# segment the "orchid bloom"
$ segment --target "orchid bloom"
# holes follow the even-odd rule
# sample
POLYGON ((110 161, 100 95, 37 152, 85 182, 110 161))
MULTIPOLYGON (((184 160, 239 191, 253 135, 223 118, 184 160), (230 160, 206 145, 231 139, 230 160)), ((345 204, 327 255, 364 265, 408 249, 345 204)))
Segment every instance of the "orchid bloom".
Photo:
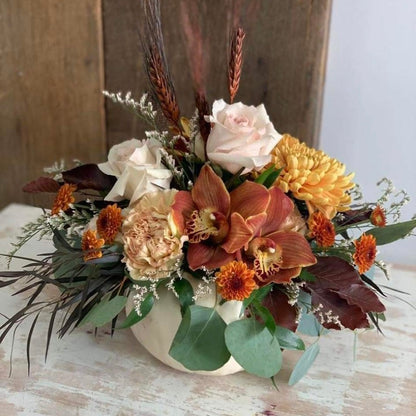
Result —
POLYGON ((291 280, 299 275, 303 267, 312 265, 316 263, 316 259, 312 252, 308 242, 300 232, 288 231, 285 225, 287 217, 293 212, 294 206, 292 200, 288 197, 277 187, 273 187, 269 189, 270 201, 266 210, 266 220, 243 252, 243 256, 252 264, 256 274, 255 275, 260 284, 266 284, 271 282, 280 283, 289 283, 291 280))
POLYGON ((180 191, 176 194, 172 209, 172 217, 181 234, 188 236, 189 246, 187 256, 189 267, 194 270, 203 267, 214 269, 222 266, 234 260, 237 252, 247 245, 267 219, 265 211, 269 203, 270 198, 268 190, 264 186, 248 181, 229 193, 221 179, 208 165, 204 165, 191 191, 180 191))

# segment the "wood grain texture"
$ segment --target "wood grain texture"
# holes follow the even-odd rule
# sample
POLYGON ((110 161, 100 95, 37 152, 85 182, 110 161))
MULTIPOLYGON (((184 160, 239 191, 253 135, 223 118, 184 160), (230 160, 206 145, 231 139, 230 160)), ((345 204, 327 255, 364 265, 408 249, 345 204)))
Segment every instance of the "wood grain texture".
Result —
POLYGON ((104 104, 101 92, 103 88, 101 0, 73 0, 69 1, 53 0, 1 0, 0 8, 0 207, 11 201, 42 202, 46 200, 21 193, 21 186, 41 175, 43 167, 52 165, 54 161, 64 158, 70 164, 75 157, 85 162, 102 160, 106 153, 104 113, 104 104))
MULTIPOLYGON (((263 102, 278 131, 282 133, 287 132, 317 146, 318 141, 322 101, 331 0, 312 1, 296 0, 246 0, 236 1, 212 0, 208 2, 201 0, 161 1, 162 24, 168 61, 183 115, 190 116, 194 110, 192 85, 180 17, 184 7, 190 13, 193 24, 200 28, 204 41, 203 59, 205 63, 207 95, 210 102, 221 97, 227 99, 226 71, 228 36, 238 14, 246 32, 244 61, 240 90, 235 100, 257 105, 263 102)), ((118 2, 103 0, 103 13, 105 49, 106 89, 113 91, 132 91, 137 98, 144 91, 149 89, 145 75, 138 33, 143 20, 140 2, 136 0, 118 2)), ((111 102, 107 102, 107 135, 109 143, 113 144, 132 136, 143 137, 143 127, 140 122, 111 102)))
MULTIPOLYGON (((269 379, 261 379, 245 372, 223 377, 192 375, 179 372, 160 363, 139 345, 130 330, 117 331, 112 339, 108 327, 101 328, 95 338, 90 328, 81 327, 59 341, 53 337, 47 363, 44 363, 44 351, 49 320, 47 315, 40 315, 31 345, 32 361, 31 376, 27 378, 25 342, 30 322, 21 326, 16 335, 13 358, 13 375, 9 378, 9 356, 11 349, 11 333, 0 346, 0 416, 55 416, 59 415, 154 416, 287 416, 311 415, 316 416, 414 416, 416 407, 416 328, 415 311, 409 306, 390 295, 386 300, 387 320, 383 325, 384 337, 373 330, 359 333, 356 360, 353 360, 354 334, 350 331, 333 331, 320 339, 321 352, 307 376, 291 388, 286 383, 300 354, 294 351, 284 351, 284 366, 275 379, 280 391, 275 391, 269 379)), ((8 245, 23 224, 39 215, 40 211, 28 206, 12 205, 0 212, 0 253, 8 251, 8 245)), ((416 271, 393 268, 388 285, 412 293, 405 299, 416 304, 416 271)), ((0 289, 0 312, 11 315, 25 304, 25 294, 10 296, 19 286, 0 289)), ((50 250, 50 242, 32 241, 20 254, 30 256, 50 250)), ((384 283, 384 276, 376 275, 377 283, 384 283)), ((17 261, 12 264, 15 270, 23 265, 17 261)), ((0 269, 4 270, 4 259, 0 258, 0 269)), ((0 316, 0 326, 5 319, 0 316)))

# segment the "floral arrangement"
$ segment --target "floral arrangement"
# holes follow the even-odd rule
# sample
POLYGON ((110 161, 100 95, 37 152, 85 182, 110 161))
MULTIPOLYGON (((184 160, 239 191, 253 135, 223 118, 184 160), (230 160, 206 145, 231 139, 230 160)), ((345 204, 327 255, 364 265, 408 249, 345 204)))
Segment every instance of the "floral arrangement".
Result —
POLYGON ((386 310, 382 302, 387 288, 375 282, 370 271, 373 265, 387 272, 384 263, 377 260, 377 247, 408 236, 416 226, 416 219, 398 223, 401 206, 409 200, 405 193, 395 194, 388 179, 380 182, 385 188, 379 200, 373 203, 364 202, 352 174, 347 174, 345 165, 289 135, 277 132, 263 105, 250 106, 234 101, 240 83, 244 32, 240 27, 232 33, 228 71, 229 105, 222 98, 213 102, 212 111, 201 89, 196 95, 196 112, 190 119, 181 116, 164 56, 157 2, 145 2, 147 24, 143 43, 150 84, 165 121, 158 119, 152 103, 145 94, 138 102, 128 95, 105 93, 109 98, 136 114, 149 128, 143 140, 130 139, 112 147, 105 163, 80 165, 67 171, 60 166, 24 187, 26 192, 52 192, 56 194, 52 208, 33 223, 27 225, 10 256, 19 258, 16 251, 31 238, 52 236, 54 251, 35 259, 21 272, 1 271, 0 287, 24 280, 19 292, 30 293, 27 304, 0 326, 0 341, 26 318, 34 316, 28 337, 28 351, 38 316, 43 311, 51 315, 46 354, 58 313, 66 311, 57 333, 61 337, 86 323, 98 327, 110 323, 112 332, 144 323, 155 307, 163 308, 161 293, 173 299, 181 319, 168 350, 171 358, 190 371, 212 371, 222 368, 232 357, 246 372, 271 379, 280 371, 284 349, 304 350, 288 382, 294 385, 306 372, 320 350, 317 341, 306 347, 297 330, 318 337, 328 330, 378 328, 386 310), (58 288, 57 297, 40 300, 39 296, 50 284, 58 288), (201 300, 208 296, 214 301, 211 306, 201 305, 201 300), (226 308, 237 311, 233 320, 227 319, 226 308), (123 317, 125 306, 129 305, 127 316, 123 317))

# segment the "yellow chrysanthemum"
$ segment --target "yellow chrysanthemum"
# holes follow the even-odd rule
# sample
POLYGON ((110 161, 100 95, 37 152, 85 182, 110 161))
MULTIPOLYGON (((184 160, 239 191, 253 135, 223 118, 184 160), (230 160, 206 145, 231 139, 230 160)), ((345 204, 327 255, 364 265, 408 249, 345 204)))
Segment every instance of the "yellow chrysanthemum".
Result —
POLYGON ((354 187, 352 180, 354 174, 344 175, 345 165, 327 155, 323 151, 319 151, 309 147, 292 136, 285 134, 272 152, 272 163, 283 169, 276 183, 284 192, 291 192, 295 198, 305 201, 311 213, 317 210, 322 211, 330 220, 339 211, 345 211, 349 209, 351 198, 347 191, 354 187))

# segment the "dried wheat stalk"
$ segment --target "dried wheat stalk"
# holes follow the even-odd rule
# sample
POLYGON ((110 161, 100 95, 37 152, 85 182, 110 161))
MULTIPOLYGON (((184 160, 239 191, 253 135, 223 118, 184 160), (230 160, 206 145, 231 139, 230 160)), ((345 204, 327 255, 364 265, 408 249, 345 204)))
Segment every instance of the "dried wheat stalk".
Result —
POLYGON ((145 26, 145 32, 142 38, 142 43, 144 51, 146 68, 153 92, 160 105, 162 112, 173 131, 177 134, 181 132, 180 121, 180 113, 175 91, 169 73, 164 51, 163 35, 162 34, 160 16, 160 8, 158 0, 144 0, 144 8, 146 25, 145 26))
POLYGON ((245 37, 245 33, 242 28, 238 28, 233 32, 232 37, 230 51, 230 58, 228 68, 228 86, 230 97, 230 102, 232 103, 237 92, 239 87, 240 80, 243 61, 243 41, 245 37))

